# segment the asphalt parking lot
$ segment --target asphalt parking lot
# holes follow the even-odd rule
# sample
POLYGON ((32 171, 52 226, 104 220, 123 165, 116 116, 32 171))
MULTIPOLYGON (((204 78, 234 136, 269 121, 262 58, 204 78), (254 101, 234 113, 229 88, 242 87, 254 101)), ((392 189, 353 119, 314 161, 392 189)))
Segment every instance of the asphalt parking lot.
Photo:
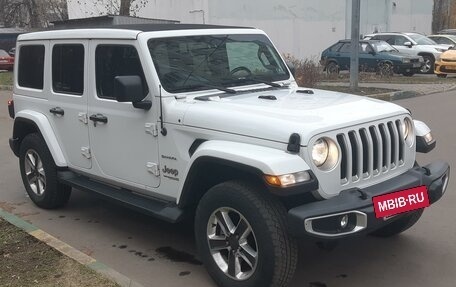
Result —
MULTIPOLYGON (((75 189, 67 208, 51 211, 36 208, 27 197, 20 178, 17 159, 10 150, 8 144, 13 122, 7 114, 6 102, 12 93, 8 91, 0 91, 0 208, 20 216, 40 228, 122 273, 145 286, 164 286, 168 287, 189 286, 205 287, 214 285, 199 261, 196 253, 191 226, 187 224, 171 225, 142 215, 93 197, 75 189)), ((456 206, 455 180, 451 178, 448 190, 440 202, 426 210, 420 222, 407 232, 395 238, 385 239, 364 237, 342 242, 332 251, 322 250, 315 245, 304 242, 300 243, 299 265, 291 287, 384 286, 456 286, 456 229, 455 224, 456 206)), ((427 155, 419 155, 418 162, 425 163, 440 159, 448 161, 452 167, 456 166, 456 140, 455 117, 456 98, 453 91, 398 101, 396 103, 408 108, 413 112, 413 116, 428 123, 438 141, 436 150, 427 155)))

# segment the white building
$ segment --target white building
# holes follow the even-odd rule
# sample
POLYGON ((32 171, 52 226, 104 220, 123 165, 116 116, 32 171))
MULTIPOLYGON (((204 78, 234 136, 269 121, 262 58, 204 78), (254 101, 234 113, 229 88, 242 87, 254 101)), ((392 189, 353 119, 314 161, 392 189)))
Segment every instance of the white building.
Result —
MULTIPOLYGON (((204 23, 256 27, 266 31, 281 51, 302 58, 319 57, 322 50, 339 40, 350 37, 351 0, 203 0, 151 0, 136 12, 136 16, 151 18, 178 20, 184 23, 204 23)), ((378 31, 414 31, 429 34, 431 31, 433 0, 361 0, 361 35, 378 31)), ((120 1, 116 0, 82 1, 68 0, 69 14, 70 19, 97 16, 110 13, 115 13, 120 1), (100 3, 95 6, 94 2, 100 3)), ((140 0, 133 0, 132 7, 136 4, 140 0)))

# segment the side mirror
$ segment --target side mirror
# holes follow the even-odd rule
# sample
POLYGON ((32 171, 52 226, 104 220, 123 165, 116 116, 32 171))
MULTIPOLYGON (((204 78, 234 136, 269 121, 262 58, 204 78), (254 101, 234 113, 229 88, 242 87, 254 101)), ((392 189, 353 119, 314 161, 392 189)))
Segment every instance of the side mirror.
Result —
POLYGON ((376 55, 376 52, 372 50, 371 49, 368 53, 374 56, 376 55))
POLYGON ((149 110, 152 105, 152 101, 142 101, 145 97, 144 92, 142 81, 140 77, 136 75, 132 76, 116 76, 114 79, 114 96, 118 102, 131 102, 135 108, 149 110))
POLYGON ((413 44, 409 41, 407 42, 406 43, 405 41, 404 46, 410 47, 408 48, 412 48, 413 44))

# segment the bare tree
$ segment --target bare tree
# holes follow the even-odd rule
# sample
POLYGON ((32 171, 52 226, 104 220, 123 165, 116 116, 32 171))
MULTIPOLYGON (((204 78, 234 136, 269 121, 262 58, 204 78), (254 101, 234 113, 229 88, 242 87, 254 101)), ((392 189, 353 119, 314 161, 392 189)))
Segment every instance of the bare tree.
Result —
POLYGON ((87 13, 86 11, 86 15, 91 16, 99 16, 109 14, 127 16, 136 16, 139 11, 147 5, 148 1, 146 0, 99 0, 91 1, 91 4, 85 3, 80 3, 83 2, 79 0, 75 2, 79 5, 90 5, 91 7, 87 13))
POLYGON ((0 14, 0 19, 5 27, 18 27, 41 28, 49 26, 51 21, 68 19, 68 9, 66 0, 49 0, 45 1, 35 0, 0 0, 0 7, 2 7, 0 14))
POLYGON ((435 33, 443 29, 452 28, 456 28, 456 0, 434 0, 433 14, 432 27, 432 31, 435 33))

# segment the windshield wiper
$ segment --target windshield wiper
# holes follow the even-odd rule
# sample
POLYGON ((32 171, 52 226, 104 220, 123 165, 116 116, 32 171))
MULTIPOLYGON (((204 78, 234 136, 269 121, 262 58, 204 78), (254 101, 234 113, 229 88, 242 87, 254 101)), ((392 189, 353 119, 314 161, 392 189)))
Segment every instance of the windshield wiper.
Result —
POLYGON ((230 94, 235 94, 236 92, 236 90, 228 88, 226 88, 222 86, 215 85, 203 83, 198 83, 198 84, 193 87, 195 87, 199 86, 204 87, 216 89, 230 94))
POLYGON ((262 83, 268 85, 272 87, 284 87, 284 85, 276 83, 269 81, 256 78, 250 77, 246 77, 244 78, 240 78, 237 80, 253 81, 251 82, 262 83))

